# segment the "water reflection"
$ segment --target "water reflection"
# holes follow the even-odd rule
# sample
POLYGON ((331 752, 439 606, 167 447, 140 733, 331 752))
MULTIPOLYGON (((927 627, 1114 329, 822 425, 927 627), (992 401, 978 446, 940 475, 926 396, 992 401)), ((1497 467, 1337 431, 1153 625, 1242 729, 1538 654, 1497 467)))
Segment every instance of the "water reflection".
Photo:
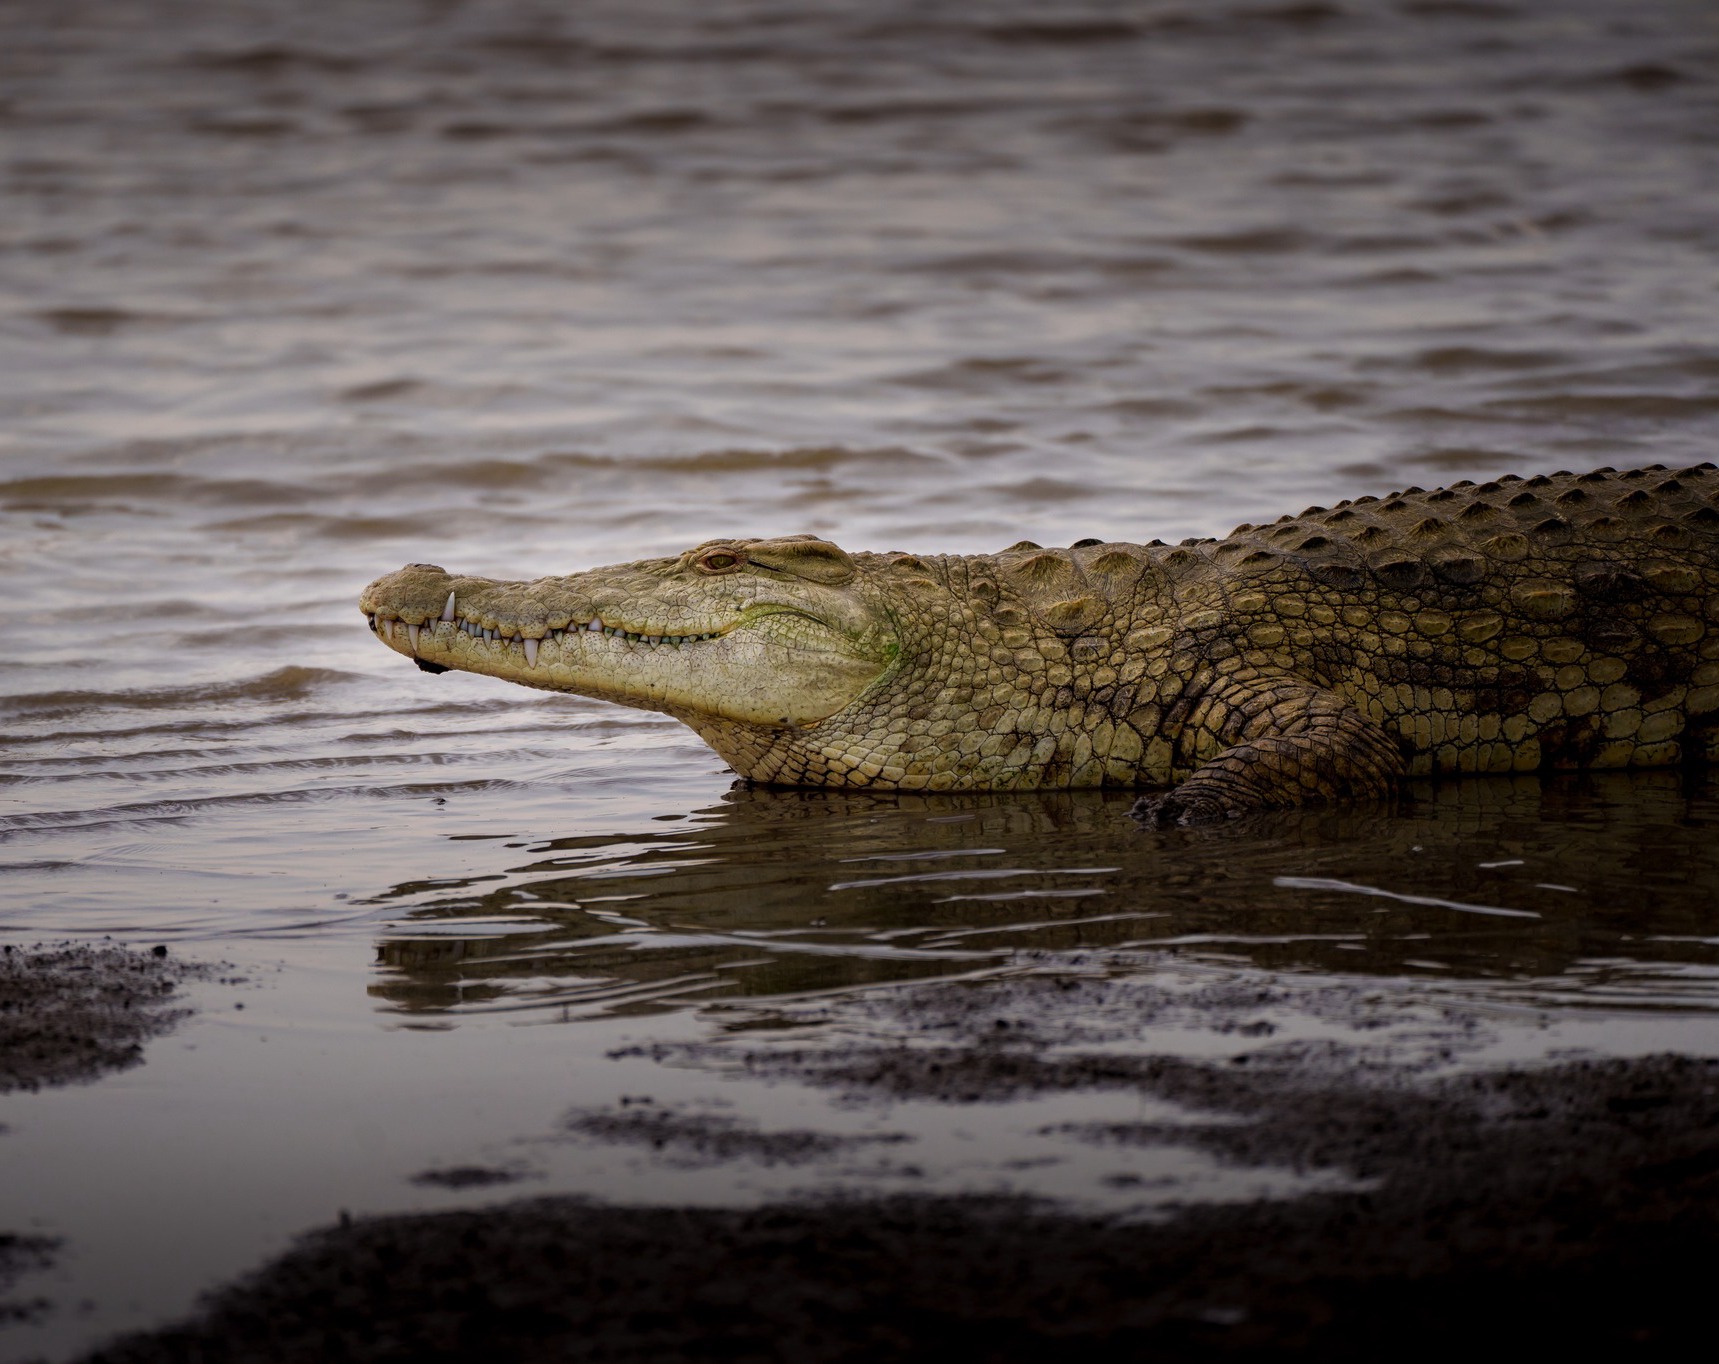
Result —
POLYGON ((500 877, 405 882, 378 898, 409 906, 381 943, 375 997, 414 1016, 501 1009, 609 1012, 719 996, 802 993, 1008 969, 1045 953, 1090 953, 1117 970, 1168 952, 1265 968, 1465 981, 1514 998, 1709 1008, 1719 1003, 1719 776, 1604 774, 1423 784, 1399 807, 1279 812, 1219 828, 1142 833, 1127 816, 1129 796, 1103 792, 936 795, 733 788, 717 806, 624 831, 523 844, 521 863, 500 877))

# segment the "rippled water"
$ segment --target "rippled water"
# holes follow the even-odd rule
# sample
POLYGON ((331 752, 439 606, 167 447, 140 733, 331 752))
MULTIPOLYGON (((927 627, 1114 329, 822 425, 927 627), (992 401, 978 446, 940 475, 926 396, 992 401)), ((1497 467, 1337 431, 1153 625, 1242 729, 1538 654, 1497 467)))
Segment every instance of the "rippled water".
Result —
MULTIPOLYGON (((619 1027, 696 1030, 736 1002, 1015 968, 1073 953, 1117 971, 1254 969, 1345 976, 1527 1009, 1709 1026, 1719 981, 1719 790, 1667 776, 1427 786, 1401 815, 1305 814, 1223 831, 1140 835, 1107 795, 947 799, 737 790, 712 754, 670 720, 463 676, 424 677, 373 645, 354 606, 360 585, 407 560, 523 577, 670 552, 715 534, 818 531, 853 549, 988 550, 1013 542, 1208 534, 1356 493, 1495 473, 1710 459, 1719 443, 1719 16, 1709 4, 1460 0, 1091 4, 386 2, 305 8, 275 0, 108 4, 12 0, 0 28, 0 937, 104 934, 234 962, 257 982, 243 1020, 207 1017, 136 1072, 85 1091, 9 1098, 0 1223, 66 1235, 59 1312, 15 1337, 49 1353, 167 1311, 335 1209, 440 1204, 402 1181, 420 1165, 534 1131, 595 1084, 619 1027), (175 1202, 191 1150, 216 1197, 193 1217, 175 1202)), ((607 1187, 596 1166, 552 1174, 568 1187, 607 1187)), ((688 1176, 673 1196, 723 1196, 688 1176)))

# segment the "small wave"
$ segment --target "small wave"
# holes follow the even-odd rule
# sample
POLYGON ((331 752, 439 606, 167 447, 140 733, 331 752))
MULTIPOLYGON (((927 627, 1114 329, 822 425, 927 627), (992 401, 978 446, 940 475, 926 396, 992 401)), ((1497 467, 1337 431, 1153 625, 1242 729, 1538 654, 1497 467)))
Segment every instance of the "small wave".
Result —
POLYGON ((1499 410, 1523 414, 1583 417, 1612 417, 1653 421, 1686 419, 1719 413, 1719 395, 1629 394, 1594 394, 1571 393, 1531 398, 1506 398, 1485 405, 1488 416, 1499 410))
POLYGON ((1273 879, 1273 885, 1278 887, 1354 894, 1388 899, 1407 904, 1447 909, 1484 916, 1535 919, 1542 917, 1538 912, 1448 900, 1442 898, 1410 894, 1331 878, 1315 877, 1279 876, 1273 879))
POLYGON ((863 124, 884 123, 905 119, 917 120, 965 117, 1018 108, 1018 99, 1009 101, 987 98, 944 98, 900 97, 891 99, 849 102, 815 110, 824 121, 836 124, 863 124))
POLYGON ((551 456, 552 461, 631 467, 677 472, 737 472, 751 470, 806 470, 829 469, 848 464, 862 464, 869 468, 934 463, 933 457, 901 446, 863 447, 827 446, 803 446, 781 450, 735 447, 685 454, 666 454, 614 459, 592 456, 551 456))
POLYGON ((1202 234, 1173 239, 1173 244, 1184 249, 1209 254, 1236 255, 1286 254, 1305 249, 1311 244, 1307 234, 1295 229, 1276 227, 1259 227, 1228 233, 1202 234))
POLYGON ((116 473, 28 476, 0 482, 0 502, 16 507, 80 510, 117 499, 145 499, 180 505, 188 502, 209 505, 258 504, 301 504, 311 497, 306 489, 262 479, 206 479, 170 473, 116 473))
POLYGON ((587 126, 587 131, 603 133, 666 135, 706 129, 717 126, 716 120, 701 110, 679 107, 646 110, 587 126))
POLYGON ((328 72, 341 72, 361 69, 366 63, 360 58, 318 49, 275 43, 266 43, 225 50, 204 49, 192 52, 183 59, 185 65, 204 71, 240 73, 247 75, 280 73, 295 69, 328 72))
POLYGON ((895 376, 893 382, 907 386, 963 392, 990 392, 1001 386, 1011 387, 1020 384, 1046 385, 1066 383, 1075 377, 1070 371, 1039 358, 1027 356, 973 357, 951 364, 895 376))
POLYGON ((1423 350, 1401 361, 1385 362, 1441 374, 1481 371, 1515 371, 1544 368, 1572 362, 1568 355, 1556 351, 1491 349, 1477 346, 1447 346, 1423 350))
POLYGON ((1175 262, 1164 256, 1106 255, 1084 252, 1021 248, 984 250, 938 255, 910 261, 899 267, 904 271, 957 280, 969 277, 1014 279, 1057 274, 1094 274, 1117 279, 1143 279, 1157 276, 1176 268, 1175 262))
POLYGON ((1348 288, 1395 288, 1411 287, 1439 282, 1442 277, 1437 273, 1416 267, 1394 267, 1383 270, 1371 270, 1337 281, 1337 287, 1348 288))
POLYGON ((1382 419, 1416 425, 1424 425, 1529 424, 1535 420, 1525 413, 1509 411, 1511 404, 1490 404, 1486 410, 1469 410, 1429 405, 1390 410, 1381 414, 1382 419))
POLYGON ((1524 463, 1526 457, 1518 453, 1479 447, 1440 447, 1409 457, 1411 463, 1437 470, 1442 474, 1485 472, 1492 475, 1510 471, 1524 463))
POLYGON ((186 686, 106 692, 81 690, 22 694, 5 698, 3 704, 14 715, 45 718, 63 714, 74 714, 94 709, 162 709, 248 701, 273 702, 302 700, 320 687, 357 680, 358 675, 337 670, 290 665, 243 681, 197 684, 186 686))
POLYGON ((830 891, 873 888, 893 885, 957 881, 978 881, 1039 876, 1071 876, 1113 874, 1122 869, 1114 866, 1078 866, 1074 867, 1028 867, 969 869, 929 872, 835 882, 827 886, 830 891))
POLYGON ((425 387, 421 381, 408 378, 395 378, 351 387, 339 392, 338 397, 343 401, 363 403, 410 397, 425 387))
POLYGON ((1040 504, 1048 502, 1073 501, 1091 498, 1097 493, 1102 495, 1100 487, 1092 483, 1038 476, 1012 485, 993 486, 990 491, 1004 497, 1030 504, 1040 504))
POLYGON ((206 117, 193 120, 188 125, 192 132, 208 136, 244 138, 266 138, 286 136, 303 131, 303 126, 293 119, 259 116, 233 116, 229 117, 206 117))
POLYGON ((311 788, 241 791, 195 799, 171 799, 117 804, 90 808, 32 811, 0 817, 0 833, 78 831, 113 826, 188 819, 215 811, 256 806, 325 804, 355 799, 418 799, 490 792, 505 792, 523 790, 527 783, 491 778, 466 780, 342 786, 320 785, 311 788))
POLYGON ((1439 18, 1467 19, 1485 21, 1504 21, 1521 18, 1521 12, 1517 7, 1494 0, 1403 0, 1401 7, 1404 13, 1412 15, 1439 18))
POLYGON ((187 317, 164 313, 142 312, 114 307, 92 305, 88 306, 70 306, 38 310, 28 315, 65 335, 92 337, 108 336, 121 329, 151 326, 169 326, 193 320, 187 317))
POLYGON ((274 514, 237 518, 211 523, 209 530, 250 534, 286 531, 337 541, 370 541, 383 538, 424 537, 438 538, 446 533, 446 520, 433 514, 385 516, 334 516, 311 513, 283 512, 274 514))
POLYGON ((1639 92, 1654 93, 1695 79, 1682 69, 1663 62, 1643 62, 1600 73, 1592 79, 1594 83, 1605 85, 1620 85, 1639 92))
POLYGON ((977 29, 980 36, 999 43, 1034 45, 1076 45, 1130 41, 1141 36, 1142 30, 1138 25, 1122 21, 1098 19, 1071 19, 995 24, 977 29))
MULTIPOLYGON (((186 718, 119 726, 98 723, 89 729, 57 729, 53 737, 65 743, 131 741, 166 736, 184 736, 190 739, 248 737, 256 733, 256 717, 248 715, 227 720, 205 713, 186 718)), ((411 713, 421 719, 433 716, 465 717, 490 715, 501 712, 543 711, 557 715, 579 714, 577 699, 558 695, 539 705, 510 698, 414 705, 411 713)), ((332 721, 399 720, 399 710, 371 711, 345 708, 325 711, 295 709, 269 717, 269 727, 286 730, 315 726, 332 721)), ((43 735, 0 731, 0 749, 23 749, 41 745, 43 735)), ((630 725, 650 725, 650 719, 605 724, 589 720, 581 727, 603 733, 610 727, 618 732, 630 725)), ((38 711, 15 719, 58 719, 64 712, 38 711)), ((486 735, 511 732, 507 726, 484 725, 486 735)), ((658 722, 658 727, 672 731, 675 721, 658 722)), ((175 750, 163 750, 154 756, 171 756, 175 750)), ((209 750, 195 748, 182 751, 195 754, 209 750)), ((372 737, 363 734, 350 737, 361 739, 372 737)))
POLYGON ((481 120, 457 120, 441 126, 440 135, 445 139, 459 141, 474 141, 495 139, 520 134, 528 130, 523 126, 499 124, 494 122, 481 120))
POLYGON ((1183 419, 1199 415, 1205 410, 1199 404, 1183 399, 1136 397, 1116 400, 1098 405, 1096 410, 1130 418, 1165 419, 1183 419))
POLYGON ((584 41, 559 32, 522 30, 515 32, 501 32, 476 40, 476 48, 557 66, 571 60, 589 58, 600 50, 584 41))
POLYGON ((1208 138, 1228 136, 1240 131, 1252 118, 1245 110, 1219 106, 1197 107, 1143 110, 1105 118, 1078 116, 1065 121, 1060 125, 1072 133, 1093 136, 1101 142, 1124 152, 1162 152, 1191 137, 1208 138))

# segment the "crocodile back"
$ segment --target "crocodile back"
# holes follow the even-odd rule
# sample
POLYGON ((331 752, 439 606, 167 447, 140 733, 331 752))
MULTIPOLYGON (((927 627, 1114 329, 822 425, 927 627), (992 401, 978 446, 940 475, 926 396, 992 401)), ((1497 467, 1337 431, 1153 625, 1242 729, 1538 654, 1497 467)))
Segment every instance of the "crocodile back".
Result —
POLYGON ((1332 688, 1403 740, 1415 773, 1664 765, 1712 755, 1719 700, 1719 470, 1710 464, 1672 471, 1663 467, 1516 478, 1367 497, 1236 530, 1229 538, 1157 551, 1175 587, 1180 649, 1221 672, 1285 672, 1332 688))

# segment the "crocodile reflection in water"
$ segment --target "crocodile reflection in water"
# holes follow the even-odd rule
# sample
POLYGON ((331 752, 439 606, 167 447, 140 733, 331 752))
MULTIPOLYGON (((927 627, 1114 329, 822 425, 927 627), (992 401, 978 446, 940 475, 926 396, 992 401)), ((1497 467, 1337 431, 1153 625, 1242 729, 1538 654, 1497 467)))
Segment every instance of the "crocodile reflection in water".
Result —
POLYGON ((1111 954, 1174 951, 1276 969, 1547 981, 1575 991, 1646 976, 1671 989, 1700 989, 1719 929, 1719 777, 1656 773, 1598 773, 1416 786, 1405 810, 1335 807, 1264 813, 1223 829, 1172 830, 1143 843, 1121 815, 1129 796, 1119 792, 920 794, 736 787, 720 804, 676 822, 542 843, 508 876, 462 887, 405 884, 383 897, 413 902, 408 928, 381 943, 376 998, 416 1015, 491 1009, 602 1012, 721 997, 796 993, 987 971, 1018 963, 1021 949, 1111 954))

